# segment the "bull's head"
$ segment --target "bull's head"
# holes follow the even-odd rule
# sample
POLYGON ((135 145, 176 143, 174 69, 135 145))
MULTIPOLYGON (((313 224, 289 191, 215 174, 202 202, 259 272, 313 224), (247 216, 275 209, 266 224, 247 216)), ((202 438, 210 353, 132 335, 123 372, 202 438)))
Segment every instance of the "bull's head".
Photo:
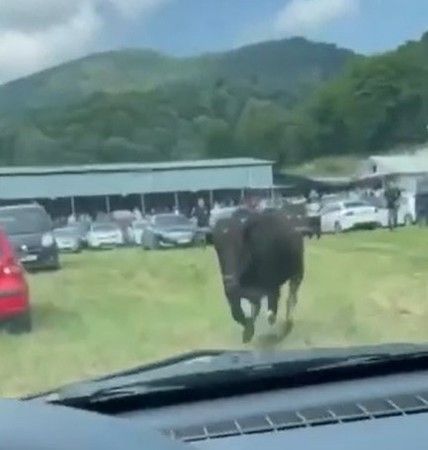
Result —
POLYGON ((231 218, 218 221, 213 232, 213 242, 217 255, 222 275, 225 293, 228 298, 239 295, 240 283, 240 278, 245 266, 247 260, 243 243, 243 231, 245 221, 235 218, 231 218))

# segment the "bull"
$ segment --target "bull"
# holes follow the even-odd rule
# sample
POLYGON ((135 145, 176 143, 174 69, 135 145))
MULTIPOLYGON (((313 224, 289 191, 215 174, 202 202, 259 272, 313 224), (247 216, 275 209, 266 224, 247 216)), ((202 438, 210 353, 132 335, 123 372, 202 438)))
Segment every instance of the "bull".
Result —
POLYGON ((293 313, 297 302, 297 295, 304 276, 304 244, 302 234, 295 230, 285 214, 279 211, 267 211, 259 213, 241 210, 229 218, 219 220, 213 230, 213 243, 218 258, 225 294, 228 301, 233 319, 243 327, 243 343, 251 342, 255 332, 255 321, 259 315, 262 299, 267 296, 268 304, 268 321, 272 325, 276 322, 281 289, 284 284, 289 282, 289 292, 286 308, 286 324, 291 326, 293 313), (241 304, 241 299, 247 299, 251 305, 251 317, 246 317, 241 304))

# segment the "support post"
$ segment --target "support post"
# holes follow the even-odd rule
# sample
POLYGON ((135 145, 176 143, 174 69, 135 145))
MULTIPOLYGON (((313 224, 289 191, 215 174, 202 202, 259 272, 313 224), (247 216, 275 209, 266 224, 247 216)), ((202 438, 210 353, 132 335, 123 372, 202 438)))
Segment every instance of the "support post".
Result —
POLYGON ((71 212, 73 216, 76 216, 75 199, 76 198, 72 197, 70 198, 71 208, 71 212))
POLYGON ((145 198, 144 194, 141 194, 141 206, 142 214, 145 215, 146 213, 145 202, 145 198))
POLYGON ((105 202, 106 210, 107 214, 110 214, 111 210, 110 212, 110 199, 108 195, 105 198, 105 202))
POLYGON ((241 203, 244 201, 245 197, 245 189, 241 189, 240 197, 241 201, 241 203))

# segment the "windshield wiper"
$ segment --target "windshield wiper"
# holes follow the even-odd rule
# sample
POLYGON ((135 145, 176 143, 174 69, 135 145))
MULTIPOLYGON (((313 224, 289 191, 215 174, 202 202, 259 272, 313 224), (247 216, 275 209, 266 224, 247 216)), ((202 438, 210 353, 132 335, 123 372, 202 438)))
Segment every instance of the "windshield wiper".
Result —
POLYGON ((160 402, 169 401, 191 394, 215 395, 216 390, 223 394, 230 389, 231 393, 247 392, 262 389, 285 387, 314 383, 349 377, 374 375, 379 373, 418 370, 428 367, 428 347, 408 345, 374 347, 370 350, 357 349, 350 353, 350 349, 326 350, 315 350, 273 353, 239 352, 228 351, 194 354, 190 356, 169 360, 168 364, 163 363, 147 368, 141 368, 98 380, 76 383, 59 389, 44 396, 45 401, 56 403, 85 405, 137 397, 160 402))

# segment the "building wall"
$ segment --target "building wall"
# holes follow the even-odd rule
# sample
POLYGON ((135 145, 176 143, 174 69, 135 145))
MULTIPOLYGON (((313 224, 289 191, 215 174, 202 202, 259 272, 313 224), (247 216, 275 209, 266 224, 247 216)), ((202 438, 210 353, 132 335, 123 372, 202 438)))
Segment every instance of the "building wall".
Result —
POLYGON ((58 198, 69 197, 111 195, 123 195, 139 193, 150 193, 198 191, 207 190, 255 188, 266 188, 272 186, 273 182, 272 168, 269 164, 259 166, 211 168, 185 169, 177 169, 164 171, 89 173, 82 174, 76 173, 56 174, 0 176, 0 199, 58 198))

